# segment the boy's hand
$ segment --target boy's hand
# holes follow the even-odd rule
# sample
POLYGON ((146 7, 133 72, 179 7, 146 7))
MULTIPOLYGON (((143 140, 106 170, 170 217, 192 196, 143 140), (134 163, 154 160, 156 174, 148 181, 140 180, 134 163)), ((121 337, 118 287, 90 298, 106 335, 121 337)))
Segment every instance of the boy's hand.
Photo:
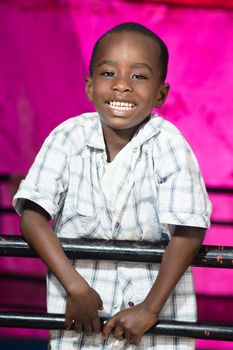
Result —
POLYGON ((69 328, 74 320, 74 327, 77 332, 82 332, 82 331, 88 335, 92 334, 93 332, 98 333, 100 332, 100 320, 98 314, 98 310, 102 310, 103 306, 102 301, 98 293, 93 289, 93 288, 89 287, 84 290, 86 291, 79 292, 75 292, 68 295, 66 307, 65 318, 65 327, 69 328))
POLYGON ((157 322, 158 317, 150 309, 145 302, 141 303, 128 309, 125 309, 119 312, 110 319, 107 322, 104 326, 103 331, 103 336, 106 338, 113 329, 115 338, 121 341, 125 339, 131 344, 138 345, 144 333, 157 322))

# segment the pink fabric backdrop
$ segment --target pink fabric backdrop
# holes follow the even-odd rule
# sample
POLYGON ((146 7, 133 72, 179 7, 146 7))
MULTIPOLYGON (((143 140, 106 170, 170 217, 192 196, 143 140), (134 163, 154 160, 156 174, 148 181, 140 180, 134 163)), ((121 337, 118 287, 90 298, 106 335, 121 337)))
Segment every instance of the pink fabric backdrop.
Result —
MULTIPOLYGON (((81 2, 65 0, 56 2, 47 0, 40 1, 20 0, 0 3, 0 148, 0 173, 26 173, 43 140, 54 127, 67 118, 94 108, 86 101, 84 90, 84 79, 88 72, 88 65, 93 44, 100 35, 114 25, 124 21, 136 21, 146 25, 160 35, 167 43, 170 53, 169 71, 167 80, 171 85, 170 95, 160 113, 176 124, 184 134, 197 155, 207 185, 216 185, 233 186, 233 145, 232 141, 233 131, 233 82, 232 66, 233 58, 233 10, 168 6, 164 4, 132 2, 119 0, 111 1, 89 0, 81 2)), ((206 269, 197 268, 195 274, 197 293, 204 294, 233 296, 232 271, 228 270, 206 269)), ((232 208, 233 196, 211 196, 213 203, 213 219, 233 219, 232 208)), ((232 228, 214 227, 209 230, 205 243, 216 244, 233 245, 232 228)), ((39 273, 44 272, 40 263, 34 261, 27 266, 19 269, 39 273)), ((4 225, 4 233, 14 233, 19 230, 8 219, 4 225)), ((6 259, 2 268, 16 270, 18 266, 13 259, 6 259)), ((231 344, 225 343, 220 346, 230 349, 231 344)), ((4 194, 8 201, 11 194, 4 194)))

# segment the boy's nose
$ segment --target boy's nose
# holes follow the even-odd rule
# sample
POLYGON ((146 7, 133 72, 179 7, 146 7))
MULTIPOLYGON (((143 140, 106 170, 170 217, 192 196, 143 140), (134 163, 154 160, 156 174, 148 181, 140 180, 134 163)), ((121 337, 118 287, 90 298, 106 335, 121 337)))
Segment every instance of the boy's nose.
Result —
POLYGON ((133 90, 132 86, 129 81, 128 79, 122 78, 120 78, 120 77, 116 79, 113 84, 112 89, 116 91, 123 92, 131 92, 133 90))

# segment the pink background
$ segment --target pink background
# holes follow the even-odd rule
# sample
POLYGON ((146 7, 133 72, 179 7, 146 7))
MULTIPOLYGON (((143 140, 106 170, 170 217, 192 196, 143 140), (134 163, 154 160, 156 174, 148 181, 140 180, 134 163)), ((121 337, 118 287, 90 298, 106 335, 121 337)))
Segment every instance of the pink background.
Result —
MULTIPOLYGON (((233 54, 233 9, 207 7, 171 6, 153 1, 143 2, 117 0, 113 1, 87 0, 82 2, 77 0, 41 1, 19 0, 0 3, 0 173, 26 173, 44 139, 53 128, 67 118, 94 109, 86 100, 84 90, 84 79, 88 72, 88 65, 93 45, 99 36, 114 25, 126 21, 136 21, 145 25, 161 36, 167 44, 170 54, 169 71, 167 81, 172 86, 166 104, 159 112, 175 124, 183 133, 197 155, 207 186, 233 186, 233 74, 232 70, 233 54)), ((197 293, 205 299, 200 298, 199 307, 200 319, 205 321, 210 316, 215 319, 233 321, 233 292, 232 271, 223 269, 211 269, 195 268, 195 278, 197 293), (228 299, 229 303, 215 305, 216 313, 206 307, 205 296, 215 297, 219 295, 228 299)), ((19 260, 11 258, 1 258, 1 272, 8 274, 16 272, 28 275, 44 276, 44 268, 38 260, 30 259, 19 260)), ((233 196, 211 195, 214 219, 233 220, 232 208, 233 196)), ((214 226, 207 232, 206 244, 233 245, 232 227, 214 226)), ((8 214, 1 223, 2 232, 12 234, 18 233, 17 223, 8 214)), ((233 343, 199 341, 199 346, 219 349, 233 349, 233 343)), ((10 204, 12 195, 8 187, 1 186, 2 204, 10 204)), ((48 333, 37 330, 24 332, 33 336, 43 336, 48 333)), ((34 303, 44 305, 44 292, 39 294, 34 303)), ((29 300, 30 291, 23 290, 21 299, 29 300)), ((4 330, 5 334, 22 334, 21 330, 4 330)))

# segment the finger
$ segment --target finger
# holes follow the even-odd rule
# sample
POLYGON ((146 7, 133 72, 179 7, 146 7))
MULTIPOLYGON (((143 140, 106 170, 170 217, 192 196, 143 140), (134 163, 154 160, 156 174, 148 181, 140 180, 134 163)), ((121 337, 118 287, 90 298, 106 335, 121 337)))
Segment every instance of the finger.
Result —
POLYGON ((141 337, 135 336, 137 337, 131 337, 130 342, 129 340, 130 343, 135 345, 138 346, 139 345, 141 341, 141 337))
POLYGON ((134 344, 138 346, 140 344, 141 340, 141 336, 139 337, 138 335, 136 338, 135 336, 134 343, 134 344))
POLYGON ((141 340, 141 336, 137 335, 135 335, 129 332, 125 332, 125 339, 131 344, 135 345, 139 345, 139 344, 141 340))
POLYGON ((125 334, 123 328, 119 326, 116 326, 114 331, 114 335, 117 340, 121 341, 125 339, 125 334))
POLYGON ((77 322, 76 320, 75 325, 75 330, 77 333, 81 333, 83 328, 82 323, 81 322, 77 322))
POLYGON ((98 310, 104 310, 103 303, 103 302, 100 298, 99 307, 98 305, 98 310))
POLYGON ((72 329, 73 325, 74 324, 72 320, 68 322, 65 322, 65 329, 70 330, 72 329))
POLYGON ((112 318, 106 322, 106 323, 103 328, 103 336, 106 337, 107 337, 113 328, 115 328, 117 322, 116 318, 112 317, 114 318, 112 318))
POLYGON ((67 315, 66 313, 65 318, 65 320, 64 325, 66 329, 70 329, 72 325, 73 321, 72 317, 67 315))
POLYGON ((93 330, 95 333, 99 333, 101 328, 99 317, 98 316, 92 319, 92 326, 93 330))
POLYGON ((86 321, 85 323, 84 321, 83 329, 84 333, 88 335, 91 335, 93 331, 92 328, 92 323, 90 321, 86 321))

